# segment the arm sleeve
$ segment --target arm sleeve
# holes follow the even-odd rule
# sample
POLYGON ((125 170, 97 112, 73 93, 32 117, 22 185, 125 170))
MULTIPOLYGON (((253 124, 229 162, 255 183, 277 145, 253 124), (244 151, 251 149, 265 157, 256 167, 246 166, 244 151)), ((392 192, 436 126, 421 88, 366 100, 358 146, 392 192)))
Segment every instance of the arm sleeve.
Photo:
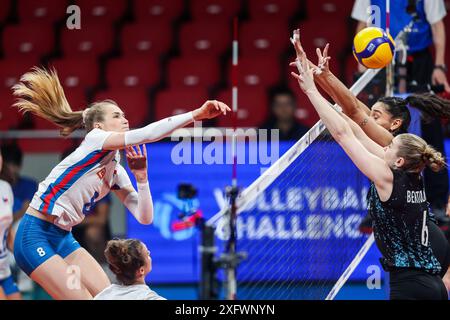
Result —
POLYGON ((132 185, 131 181, 126 171, 123 167, 122 165, 118 164, 116 167, 115 177, 113 185, 111 187, 112 190, 116 190, 121 189, 127 186, 132 185))
POLYGON ((151 224, 153 220, 153 204, 149 186, 148 182, 146 183, 137 183, 137 192, 135 191, 130 192, 124 200, 124 204, 128 209, 135 217, 141 224, 151 224))
POLYGON ((159 121, 150 124, 142 128, 132 130, 125 132, 125 146, 134 145, 152 142, 157 141, 167 136, 172 132, 177 129, 185 126, 194 121, 193 113, 191 112, 186 113, 163 119, 159 121))
POLYGON ((425 0, 424 3, 424 11, 425 9, 426 18, 429 24, 432 25, 441 20, 446 16, 446 10, 445 5, 443 0, 425 0))
MULTIPOLYGON (((137 183, 137 192, 134 190, 127 195, 123 202, 123 203, 138 221, 143 224, 148 224, 152 223, 153 219, 153 204, 149 184, 148 182, 144 183, 137 183)), ((119 163, 116 167, 116 175, 113 186, 110 189, 115 190, 121 189, 127 186, 132 186, 131 181, 125 169, 119 163)))
POLYGON ((355 0, 351 15, 352 18, 358 21, 364 22, 368 22, 367 21, 369 17, 367 11, 368 7, 370 7, 370 0, 355 0))

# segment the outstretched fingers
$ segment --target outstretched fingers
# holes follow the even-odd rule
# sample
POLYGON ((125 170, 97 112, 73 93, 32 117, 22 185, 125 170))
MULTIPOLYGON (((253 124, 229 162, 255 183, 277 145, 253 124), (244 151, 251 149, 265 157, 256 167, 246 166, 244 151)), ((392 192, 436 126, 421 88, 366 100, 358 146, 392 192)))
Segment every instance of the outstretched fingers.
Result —
POLYGON ((291 75, 296 79, 299 81, 303 81, 302 77, 296 73, 295 72, 291 72, 291 75))
POLYGON ((324 57, 328 57, 328 55, 329 43, 327 43, 323 51, 323 55, 324 57))
POLYGON ((231 110, 225 103, 221 102, 219 102, 220 109, 223 114, 226 115, 227 111, 231 111, 231 110))

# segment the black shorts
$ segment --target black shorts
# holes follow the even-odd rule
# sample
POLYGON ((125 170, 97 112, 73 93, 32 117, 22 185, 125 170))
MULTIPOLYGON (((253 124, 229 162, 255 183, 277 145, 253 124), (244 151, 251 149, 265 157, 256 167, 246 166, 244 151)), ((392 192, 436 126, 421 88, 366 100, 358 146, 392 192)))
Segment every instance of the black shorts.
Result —
POLYGON ((448 300, 448 294, 444 284, 440 276, 438 275, 433 275, 420 270, 408 269, 399 269, 390 272, 390 300, 448 300))

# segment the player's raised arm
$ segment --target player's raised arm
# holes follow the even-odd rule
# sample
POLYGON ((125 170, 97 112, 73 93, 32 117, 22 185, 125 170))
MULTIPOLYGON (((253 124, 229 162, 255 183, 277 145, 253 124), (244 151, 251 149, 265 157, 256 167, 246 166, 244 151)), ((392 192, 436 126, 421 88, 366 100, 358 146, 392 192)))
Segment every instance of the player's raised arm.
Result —
POLYGON ((196 121, 215 118, 220 115, 224 115, 231 110, 226 104, 215 100, 206 101, 202 106, 190 112, 170 117, 150 124, 142 128, 129 131, 129 125, 124 113, 120 108, 118 104, 111 100, 106 100, 94 103, 82 111, 73 111, 67 100, 55 70, 49 70, 36 67, 31 71, 22 76, 20 82, 13 87, 14 94, 18 99, 15 105, 20 111, 32 113, 47 120, 60 127, 60 134, 68 137, 74 130, 84 127, 88 133, 97 128, 105 131, 108 135, 102 142, 101 149, 106 150, 119 150, 129 146, 157 141, 166 137, 175 130, 196 121))
POLYGON ((313 79, 313 70, 309 65, 306 58, 306 54, 302 53, 297 61, 297 64, 300 74, 291 73, 298 81, 301 89, 308 97, 327 128, 333 137, 341 146, 359 169, 372 181, 381 189, 385 189, 386 194, 390 194, 389 186, 392 188, 393 174, 384 160, 368 151, 353 133, 352 129, 345 119, 341 117, 337 111, 329 107, 328 103, 318 91, 313 79))
MULTIPOLYGON (((327 44, 323 51, 317 48, 318 64, 317 66, 308 60, 309 65, 314 69, 314 80, 338 105, 342 107, 344 113, 361 127, 368 136, 377 143, 383 146, 389 145, 393 138, 393 134, 378 125, 370 116, 370 109, 362 102, 333 74, 329 68, 329 60, 332 58, 328 56, 329 43, 327 44)), ((298 28, 294 34, 293 43, 297 57, 301 56, 304 52, 300 40, 300 34, 298 28)), ((295 66, 295 63, 291 63, 291 66, 295 66)))
POLYGON ((170 117, 150 124, 142 128, 137 129, 124 132, 116 132, 111 134, 105 141, 103 145, 103 149, 108 150, 114 150, 121 149, 127 146, 152 142, 160 140, 168 136, 175 130, 185 126, 195 121, 199 121, 207 119, 211 119, 220 115, 226 115, 227 112, 232 110, 225 104, 219 101, 211 100, 212 101, 207 101, 199 108, 191 112, 170 117))
POLYGON ((127 174, 122 166, 119 166, 115 183, 112 189, 120 200, 128 209, 133 215, 139 223, 147 225, 153 223, 153 203, 148 179, 147 168, 147 152, 145 144, 140 146, 126 148, 126 156, 128 165, 136 180, 137 184, 137 192, 133 187, 127 174))

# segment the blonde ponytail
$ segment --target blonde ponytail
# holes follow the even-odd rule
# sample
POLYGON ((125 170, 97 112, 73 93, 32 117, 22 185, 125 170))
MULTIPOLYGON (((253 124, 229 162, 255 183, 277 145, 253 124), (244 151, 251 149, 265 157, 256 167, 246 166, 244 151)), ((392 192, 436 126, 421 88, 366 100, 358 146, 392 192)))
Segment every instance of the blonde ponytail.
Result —
POLYGON ((13 105, 23 112, 30 112, 53 123, 61 128, 59 133, 63 136, 68 136, 75 130, 83 126, 83 111, 73 111, 68 103, 56 72, 53 68, 49 71, 42 68, 33 67, 31 71, 26 73, 21 77, 20 82, 12 87, 13 93, 19 100, 13 105))
POLYGON ((427 144, 425 140, 413 134, 400 134, 395 138, 400 140, 401 142, 398 148, 397 156, 405 158, 405 163, 402 167, 403 170, 410 172, 421 172, 427 165, 433 172, 438 172, 446 166, 445 160, 441 153, 435 150, 432 146, 427 144))
POLYGON ((431 146, 427 145, 423 151, 422 154, 422 158, 426 166, 428 166, 432 171, 437 172, 443 169, 446 165, 445 160, 441 153, 437 151, 433 148, 431 146))

